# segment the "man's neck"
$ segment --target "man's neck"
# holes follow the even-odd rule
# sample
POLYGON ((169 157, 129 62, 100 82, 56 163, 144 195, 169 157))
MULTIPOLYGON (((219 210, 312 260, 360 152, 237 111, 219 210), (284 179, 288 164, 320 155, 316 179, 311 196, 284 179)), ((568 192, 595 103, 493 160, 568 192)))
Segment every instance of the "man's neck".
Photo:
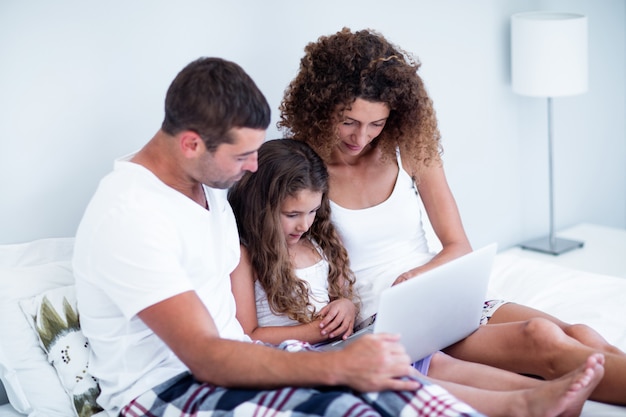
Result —
POLYGON ((155 135, 130 161, 136 163, 144 167, 150 171, 165 184, 188 197, 203 207, 208 208, 208 203, 202 185, 197 181, 191 178, 184 170, 184 160, 177 147, 176 141, 176 137, 171 136, 159 130, 155 135))

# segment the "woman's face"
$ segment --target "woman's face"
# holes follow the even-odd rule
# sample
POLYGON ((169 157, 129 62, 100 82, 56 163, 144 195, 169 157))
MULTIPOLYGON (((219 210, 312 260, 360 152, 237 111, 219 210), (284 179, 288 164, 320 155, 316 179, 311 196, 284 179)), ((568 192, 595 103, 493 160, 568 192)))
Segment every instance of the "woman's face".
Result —
POLYGON ((390 112, 389 106, 385 103, 381 102, 372 102, 357 98, 350 108, 344 111, 343 118, 338 125, 338 132, 340 141, 338 145, 340 151, 350 155, 358 155, 381 133, 389 116, 390 112))

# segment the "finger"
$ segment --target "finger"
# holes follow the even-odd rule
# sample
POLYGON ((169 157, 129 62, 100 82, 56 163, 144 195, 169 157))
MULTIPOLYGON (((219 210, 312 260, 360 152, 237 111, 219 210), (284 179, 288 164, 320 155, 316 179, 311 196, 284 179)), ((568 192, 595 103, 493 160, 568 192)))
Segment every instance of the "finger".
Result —
POLYGON ((394 391, 414 391, 420 389, 421 385, 418 381, 411 379, 401 379, 391 378, 386 381, 386 389, 394 391))
POLYGON ((401 277, 397 278, 392 284, 392 286, 394 286, 401 283, 405 281, 405 279, 401 277))
POLYGON ((378 339, 382 341, 393 342, 398 342, 400 339, 400 334, 392 333, 374 333, 376 334, 372 334, 369 336, 378 339))
POLYGON ((330 333, 330 337, 343 336, 341 337, 346 338, 351 332, 351 327, 350 323, 344 320, 339 321, 338 319, 337 321, 337 325, 330 333))
POLYGON ((317 315, 320 317, 323 317, 327 315, 329 310, 329 305, 325 305, 324 307, 320 309, 317 315))
POLYGON ((345 329, 343 333, 343 338, 345 339, 347 338, 354 333, 354 329, 355 323, 354 316, 350 315, 349 317, 351 318, 344 320, 345 329))
POLYGON ((342 334, 348 330, 348 326, 343 317, 338 315, 337 317, 325 326, 324 330, 328 333, 330 337, 334 337, 342 334))
POLYGON ((346 339, 351 336, 354 332, 353 330, 354 326, 354 322, 352 321, 351 321, 347 329, 343 335, 343 339, 346 339))
POLYGON ((329 308, 325 316, 320 323, 320 328, 324 328, 328 327, 330 323, 331 323, 335 320, 339 313, 339 311, 333 308, 329 308))

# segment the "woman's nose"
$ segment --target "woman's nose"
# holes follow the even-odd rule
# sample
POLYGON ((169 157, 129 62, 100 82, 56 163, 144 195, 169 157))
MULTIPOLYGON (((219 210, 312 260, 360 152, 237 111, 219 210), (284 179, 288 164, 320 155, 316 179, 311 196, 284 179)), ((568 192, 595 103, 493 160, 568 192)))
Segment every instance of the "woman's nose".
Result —
POLYGON ((369 141, 369 137, 368 132, 366 127, 363 127, 358 130, 356 135, 357 141, 358 144, 362 146, 366 145, 369 141))

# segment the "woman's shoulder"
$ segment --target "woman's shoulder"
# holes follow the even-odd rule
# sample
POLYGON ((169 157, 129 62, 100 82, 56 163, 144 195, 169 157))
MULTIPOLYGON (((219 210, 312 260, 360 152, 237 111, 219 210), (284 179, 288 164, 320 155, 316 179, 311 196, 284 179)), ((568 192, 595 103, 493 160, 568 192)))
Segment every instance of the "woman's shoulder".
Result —
POLYGON ((419 171, 419 167, 418 164, 413 157, 408 155, 402 154, 398 148, 397 155, 398 163, 401 169, 408 173, 410 177, 416 179, 419 171))
POLYGON ((438 157, 427 160, 417 158, 410 155, 402 154, 398 153, 398 163, 401 164, 401 168, 408 173, 411 178, 417 183, 426 175, 431 172, 442 170, 443 168, 441 159, 438 157))

